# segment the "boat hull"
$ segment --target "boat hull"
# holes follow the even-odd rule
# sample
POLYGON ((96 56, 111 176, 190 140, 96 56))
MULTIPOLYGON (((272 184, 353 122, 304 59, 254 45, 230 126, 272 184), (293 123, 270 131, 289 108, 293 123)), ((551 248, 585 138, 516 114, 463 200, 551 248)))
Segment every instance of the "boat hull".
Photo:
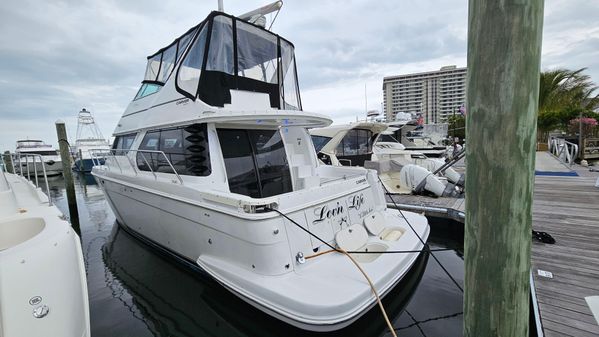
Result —
MULTIPOLYGON (((363 277, 347 257, 340 254, 328 254, 313 260, 305 266, 297 265, 293 257, 293 243, 286 242, 288 237, 297 235, 298 228, 272 212, 263 215, 262 220, 243 219, 180 199, 173 195, 100 174, 94 169, 93 174, 103 190, 121 226, 130 233, 155 247, 195 266, 209 275, 233 293, 251 305, 287 323, 306 330, 317 331, 331 331, 340 329, 355 321, 376 304, 370 288, 363 277), (288 292, 298 284, 304 284, 305 288, 297 289, 297 294, 288 292), (282 235, 273 235, 273 228, 280 230, 282 235), (342 291, 337 291, 340 282, 346 288, 342 291)), ((374 263, 364 263, 365 269, 374 280, 376 289, 384 297, 407 273, 419 254, 415 252, 406 254, 398 258, 397 254, 380 255, 374 263)), ((424 247, 413 232, 405 231, 406 239, 397 243, 388 243, 390 250, 410 250, 419 251, 424 247)), ((429 228, 425 218, 415 214, 409 213, 422 240, 427 240, 429 228)), ((399 213, 388 210, 394 217, 396 223, 400 223, 399 213)), ((304 217, 303 213, 296 212, 289 217, 304 217)))
POLYGON ((0 195, 1 204, 5 204, 14 193, 18 211, 7 209, 0 209, 0 335, 14 337, 43 336, 85 337, 90 335, 89 316, 89 307, 85 269, 80 239, 56 207, 47 204, 45 195, 30 182, 19 176, 6 174, 7 180, 13 189, 0 195))
MULTIPOLYGON (((76 159, 74 162, 73 166, 73 170, 79 172, 91 172, 92 169, 94 165, 94 160, 90 159, 76 159)), ((98 159, 95 164, 104 165, 104 159, 98 159)))
MULTIPOLYGON (((49 160, 51 161, 44 161, 43 166, 39 161, 35 163, 35 167, 32 161, 29 162, 29 175, 34 177, 37 173, 37 176, 43 176, 45 171, 47 176, 57 176, 62 174, 63 170, 63 166, 61 161, 49 160)), ((22 161, 21 166, 23 175, 26 176, 28 171, 27 167, 27 163, 23 162, 22 161)))

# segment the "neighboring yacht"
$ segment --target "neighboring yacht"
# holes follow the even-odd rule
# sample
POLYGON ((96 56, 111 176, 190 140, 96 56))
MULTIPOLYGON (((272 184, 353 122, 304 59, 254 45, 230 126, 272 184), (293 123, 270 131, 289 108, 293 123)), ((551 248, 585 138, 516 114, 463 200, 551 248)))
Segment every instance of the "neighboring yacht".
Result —
POLYGON ((418 119, 413 118, 411 114, 398 112, 395 117, 395 120, 387 123, 389 127, 388 131, 391 132, 392 136, 409 150, 420 152, 430 158, 442 158, 447 156, 449 149, 447 146, 439 144, 439 139, 434 140, 423 132, 424 126, 418 123, 418 119))
POLYGON ((90 336, 89 311, 86 278, 80 239, 60 212, 43 192, 22 176, 0 171, 0 336, 13 337, 45 336, 84 337, 90 336))
POLYGON ((31 175, 36 170, 39 176, 44 174, 44 168, 47 176, 53 176, 62 174, 63 166, 61 159, 56 149, 51 145, 46 144, 40 140, 18 140, 16 145, 15 158, 16 162, 14 166, 19 167, 20 165, 20 170, 26 175, 28 171, 31 175), (33 168, 35 159, 35 163, 36 169, 33 168))
MULTIPOLYGON (((110 150, 110 146, 107 140, 103 136, 90 111, 88 112, 84 107, 78 114, 78 123, 76 139, 74 150, 74 158, 73 169, 80 172, 90 172, 93 166, 93 162, 91 154, 91 149, 99 155, 103 152, 108 153, 110 150)), ((99 164, 103 163, 100 158, 99 164)))
POLYGON ((462 177, 452 169, 448 168, 442 173, 432 174, 446 164, 441 160, 428 158, 423 154, 417 151, 410 151, 386 132, 388 125, 378 122, 358 122, 349 124, 310 129, 310 133, 319 159, 325 164, 341 166, 358 166, 375 169, 386 188, 391 193, 402 194, 421 193, 426 192, 438 196, 457 196, 461 193, 460 187, 463 181, 462 177))
POLYGON ((246 20, 247 15, 239 18, 220 12, 212 12, 205 20, 148 58, 146 73, 140 89, 117 124, 112 152, 103 165, 93 167, 92 171, 122 227, 143 241, 201 269, 239 297, 267 313, 293 325, 310 330, 336 330, 348 325, 376 304, 371 287, 347 256, 335 252, 310 258, 314 254, 327 251, 330 245, 348 251, 370 251, 366 254, 352 254, 370 278, 379 294, 386 295, 410 270, 428 238, 429 228, 426 218, 418 214, 387 209, 384 193, 375 172, 356 167, 337 167, 319 164, 307 128, 328 126, 332 120, 322 115, 303 111, 298 87, 294 47, 288 40, 246 20), (407 251, 412 253, 388 254, 384 251, 407 251))

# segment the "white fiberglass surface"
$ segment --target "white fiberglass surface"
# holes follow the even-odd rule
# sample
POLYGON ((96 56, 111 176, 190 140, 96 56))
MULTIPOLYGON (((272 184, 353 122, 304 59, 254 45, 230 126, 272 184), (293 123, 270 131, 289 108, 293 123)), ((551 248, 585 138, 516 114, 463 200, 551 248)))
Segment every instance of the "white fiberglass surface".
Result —
MULTIPOLYGON (((326 337, 371 337, 388 335, 388 331, 378 307, 373 307, 360 319, 342 330, 325 333, 314 333, 294 327, 255 308, 236 296, 220 284, 198 272, 182 266, 156 249, 142 242, 119 227, 105 197, 90 175, 77 175, 75 183, 82 231, 82 242, 88 273, 92 337, 126 336, 147 337, 188 336, 227 336, 248 337, 253 336, 326 337)), ((457 337, 462 335, 462 295, 433 259, 422 256, 391 293, 385 295, 385 308, 399 335, 403 337, 422 337, 421 329, 432 337, 457 337)), ((461 285, 463 278, 463 233, 456 230, 462 224, 443 222, 436 223, 428 242, 432 248, 449 248, 435 254, 461 285)), ((54 200, 60 209, 67 213, 67 204, 63 179, 49 182, 54 200)), ((351 266, 356 282, 366 282, 356 268, 351 266)), ((297 288, 306 285, 296 283, 297 288)))
POLYGON ((41 218, 28 218, 24 219, 18 219, 2 222, 0 222, 0 251, 11 248, 28 240, 34 237, 42 231, 45 227, 45 221, 41 218))

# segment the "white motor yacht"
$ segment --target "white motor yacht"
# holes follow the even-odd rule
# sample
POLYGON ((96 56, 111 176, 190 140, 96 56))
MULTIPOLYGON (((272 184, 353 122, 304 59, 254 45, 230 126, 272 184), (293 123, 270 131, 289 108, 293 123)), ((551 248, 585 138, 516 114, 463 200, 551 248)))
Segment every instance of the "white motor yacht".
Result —
POLYGON ((221 12, 212 12, 205 20, 148 58, 146 73, 140 89, 117 124, 112 152, 103 165, 93 167, 92 172, 122 227, 141 240, 201 269, 237 296, 267 313, 297 327, 319 331, 336 330, 350 324, 376 304, 370 284, 347 256, 336 252, 314 256, 335 247, 350 252, 372 281, 375 290, 383 297, 405 276, 423 248, 429 233, 428 221, 423 215, 387 209, 384 192, 375 171, 354 167, 337 167, 319 164, 307 128, 328 126, 332 121, 323 115, 302 111, 293 43, 261 26, 221 12), (411 251, 403 254, 384 254, 390 251, 411 251))
MULTIPOLYGON (((74 150, 74 157, 73 170, 81 172, 91 172, 91 170, 93 163, 90 151, 93 150, 97 153, 105 152, 107 153, 111 150, 108 141, 103 136, 90 111, 89 111, 84 108, 78 113, 78 123, 76 139, 74 150)), ((102 160, 98 163, 102 165, 102 160)))
POLYGON ((420 152, 407 150, 403 145, 386 132, 388 127, 385 123, 373 122, 358 122, 349 124, 310 129, 310 133, 319 159, 326 164, 337 166, 359 166, 376 170, 385 187, 390 193, 399 194, 406 194, 427 192, 437 196, 458 196, 461 188, 456 187, 456 183, 461 183, 461 176, 451 168, 447 168, 444 173, 432 174, 445 164, 442 160, 428 158, 420 152))
POLYGON ((423 153, 417 150, 410 150, 392 136, 393 132, 387 129, 375 136, 373 150, 372 161, 379 161, 389 159, 398 161, 404 165, 412 163, 422 167, 432 172, 436 172, 441 169, 436 175, 444 178, 448 181, 460 187, 464 187, 465 183, 465 175, 457 172, 451 167, 444 167, 446 161, 438 157, 430 158, 423 153))
POLYGON ((0 336, 9 337, 51 336, 72 337, 90 336, 89 311, 86 277, 80 240, 62 214, 42 191, 22 176, 0 171, 0 336))
POLYGON ((418 151, 430 158, 444 158, 451 151, 450 147, 440 144, 440 141, 447 137, 447 124, 425 125, 421 125, 418 120, 411 115, 413 114, 400 112, 395 115, 395 120, 388 123, 389 128, 388 130, 395 139, 400 143, 405 146, 407 150, 418 151), (435 139, 425 133, 425 129, 435 130, 435 139))
POLYGON ((62 174, 63 167, 61 159, 56 149, 52 145, 46 144, 40 140, 18 140, 16 145, 15 156, 15 164, 17 172, 23 172, 26 176, 28 171, 31 176, 35 170, 39 176, 44 174, 44 169, 47 176, 54 176, 62 174))

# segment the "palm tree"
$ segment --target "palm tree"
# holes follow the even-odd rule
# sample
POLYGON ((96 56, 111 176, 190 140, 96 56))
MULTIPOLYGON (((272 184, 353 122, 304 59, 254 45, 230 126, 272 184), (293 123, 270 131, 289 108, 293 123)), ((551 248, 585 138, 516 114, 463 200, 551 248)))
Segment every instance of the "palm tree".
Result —
POLYGON ((570 120, 577 117, 581 114, 587 116, 591 116, 595 115, 595 111, 599 106, 599 93, 595 93, 599 87, 592 82, 590 76, 583 73, 586 68, 576 70, 560 69, 551 70, 540 73, 539 102, 538 112, 539 114, 539 119, 538 127, 542 130, 549 130, 557 128, 566 128, 570 120))

